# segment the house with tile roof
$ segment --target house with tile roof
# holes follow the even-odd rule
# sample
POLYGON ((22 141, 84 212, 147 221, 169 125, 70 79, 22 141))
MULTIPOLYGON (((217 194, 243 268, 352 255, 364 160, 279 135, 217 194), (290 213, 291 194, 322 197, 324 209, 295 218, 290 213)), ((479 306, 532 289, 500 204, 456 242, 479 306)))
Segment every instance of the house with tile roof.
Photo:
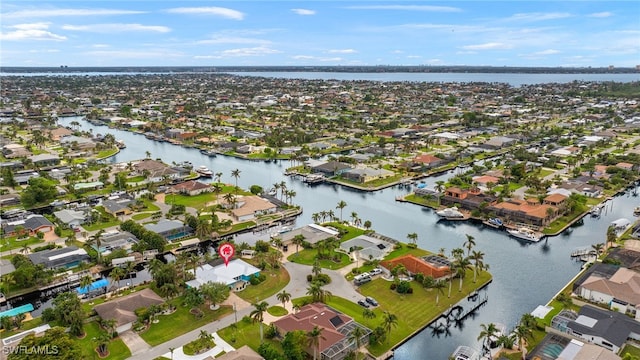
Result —
POLYGON ((258 216, 268 214, 275 213, 277 210, 277 206, 268 200, 258 196, 237 196, 236 208, 232 209, 231 211, 233 218, 237 221, 248 221, 253 219, 258 216))
POLYGON ((50 222, 47 218, 41 215, 31 214, 26 217, 26 218, 14 221, 8 222, 2 222, 2 230, 6 236, 11 236, 16 235, 16 229, 20 227, 24 228, 28 232, 30 236, 36 236, 38 232, 46 233, 54 230, 55 226, 54 224, 50 222))
POLYGON ((624 314, 629 313, 635 314, 636 319, 640 320, 640 303, 640 274, 632 270, 625 268, 619 268, 611 277, 601 276, 601 274, 593 274, 583 281, 576 291, 582 297, 592 302, 605 305, 612 309, 624 314))
POLYGON ((491 205, 486 208, 487 211, 492 213, 508 222, 518 223, 540 228, 546 226, 558 216, 560 210, 556 207, 548 204, 540 204, 538 200, 533 198, 525 200, 512 199, 491 205))
POLYGON ((451 262, 447 259, 441 256, 433 255, 421 257, 417 257, 411 254, 407 254, 393 259, 383 261, 379 264, 389 271, 389 272, 398 265, 403 265, 408 272, 412 275, 421 273, 425 276, 430 276, 436 279, 447 278, 452 275, 451 268, 451 262))
POLYGON ((126 296, 109 301, 93 307, 97 314, 104 320, 115 320, 116 332, 121 333, 130 329, 138 317, 135 313, 136 309, 147 308, 152 305, 159 305, 164 303, 164 300, 152 290, 149 287, 139 291, 126 296))
POLYGON ((168 192, 175 193, 185 194, 193 196, 212 191, 212 187, 210 185, 194 180, 189 180, 175 185, 170 187, 168 192))
MULTIPOLYGON (((283 336, 288 332, 298 330, 306 332, 313 330, 316 326, 322 330, 318 348, 320 353, 319 358, 326 360, 342 360, 350 353, 355 350, 355 342, 349 339, 351 334, 356 327, 363 329, 364 334, 359 341, 360 345, 364 346, 368 344, 371 330, 355 321, 350 317, 322 303, 311 303, 300 308, 298 312, 287 315, 277 320, 272 323, 277 329, 279 336, 283 336)), ((312 357, 314 353, 314 348, 308 343, 305 350, 312 357)))

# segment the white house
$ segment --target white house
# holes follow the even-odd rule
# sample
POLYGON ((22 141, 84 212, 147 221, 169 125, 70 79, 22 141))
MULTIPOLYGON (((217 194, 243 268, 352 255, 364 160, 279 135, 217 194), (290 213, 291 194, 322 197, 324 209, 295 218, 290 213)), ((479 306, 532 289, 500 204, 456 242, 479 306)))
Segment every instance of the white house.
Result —
POLYGON ((196 279, 186 282, 187 286, 197 288, 209 282, 218 282, 226 284, 234 291, 239 291, 244 289, 250 281, 251 277, 259 275, 260 269, 239 259, 234 259, 229 262, 227 266, 223 263, 216 266, 205 264, 203 266, 196 268, 195 275, 196 279))

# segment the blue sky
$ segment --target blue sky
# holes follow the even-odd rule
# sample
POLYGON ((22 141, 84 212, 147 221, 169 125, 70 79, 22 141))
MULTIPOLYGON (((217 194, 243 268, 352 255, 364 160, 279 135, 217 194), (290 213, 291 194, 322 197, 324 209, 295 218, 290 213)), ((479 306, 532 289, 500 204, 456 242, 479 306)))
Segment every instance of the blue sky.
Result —
POLYGON ((629 67, 640 65, 640 1, 496 1, 418 1, 412 2, 378 1, 161 1, 144 0, 122 1, 4 1, 0 2, 0 63, 6 66, 186 66, 263 65, 466 65, 600 67, 604 66, 629 67))

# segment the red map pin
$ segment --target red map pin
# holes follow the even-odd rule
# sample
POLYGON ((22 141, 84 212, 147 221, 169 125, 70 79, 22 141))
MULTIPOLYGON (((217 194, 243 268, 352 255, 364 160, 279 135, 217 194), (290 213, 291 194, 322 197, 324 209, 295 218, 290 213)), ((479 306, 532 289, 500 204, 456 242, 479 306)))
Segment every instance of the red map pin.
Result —
POLYGON ((219 254, 224 260, 225 266, 228 266, 228 264, 230 260, 234 255, 235 254, 235 250, 234 246, 230 243, 223 243, 219 248, 219 254))

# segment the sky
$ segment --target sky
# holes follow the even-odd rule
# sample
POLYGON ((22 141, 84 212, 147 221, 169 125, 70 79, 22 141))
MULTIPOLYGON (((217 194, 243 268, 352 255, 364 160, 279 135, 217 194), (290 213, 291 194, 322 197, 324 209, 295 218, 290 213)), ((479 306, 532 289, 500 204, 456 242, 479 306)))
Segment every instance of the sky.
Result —
POLYGON ((132 0, 128 1, 65 1, 1 0, 0 5, 0 65, 5 66, 246 66, 415 65, 522 66, 545 67, 634 67, 640 64, 640 1, 441 1, 313 1, 207 1, 132 0))

